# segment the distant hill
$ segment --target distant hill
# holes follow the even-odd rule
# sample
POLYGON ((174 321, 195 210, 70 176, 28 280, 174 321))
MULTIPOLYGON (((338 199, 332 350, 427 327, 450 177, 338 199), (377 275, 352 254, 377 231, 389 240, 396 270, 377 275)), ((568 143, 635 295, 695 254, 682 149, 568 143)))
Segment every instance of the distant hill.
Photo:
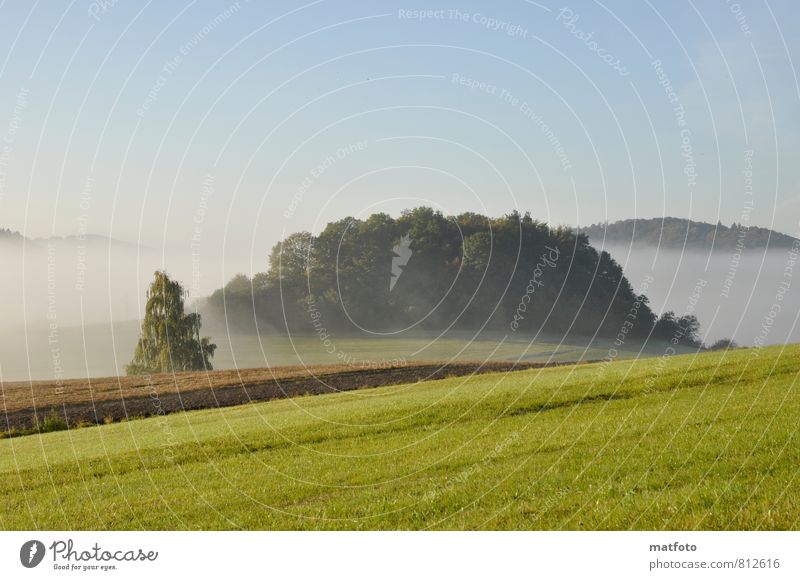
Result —
POLYGON ((54 236, 46 238, 33 238, 27 237, 16 231, 10 229, 0 228, 0 243, 5 242, 9 242, 17 244, 25 242, 34 246, 38 246, 49 243, 59 243, 76 244, 80 243, 98 246, 109 245, 119 247, 124 247, 144 249, 151 249, 135 243, 119 240, 105 236, 92 234, 87 234, 81 238, 75 235, 65 236, 54 236))
POLYGON ((587 235, 594 246, 599 246, 605 238, 605 244, 635 244, 639 246, 658 246, 664 249, 673 249, 729 251, 737 250, 737 244, 744 250, 782 249, 791 247, 795 242, 795 238, 766 228, 756 227, 749 227, 734 223, 729 227, 720 223, 716 225, 680 218, 669 217, 663 218, 621 220, 613 223, 599 223, 580 229, 580 233, 587 235))

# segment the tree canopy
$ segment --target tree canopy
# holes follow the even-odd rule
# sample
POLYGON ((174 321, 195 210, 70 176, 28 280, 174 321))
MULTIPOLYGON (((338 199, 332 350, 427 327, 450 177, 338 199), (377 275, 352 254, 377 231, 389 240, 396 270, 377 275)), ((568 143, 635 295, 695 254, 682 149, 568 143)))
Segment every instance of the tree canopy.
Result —
POLYGON ((645 296, 637 296, 618 263, 606 252, 598 252, 590 245, 588 237, 569 228, 552 228, 528 215, 515 212, 496 219, 473 213, 448 216, 425 206, 405 211, 396 219, 380 212, 365 219, 345 218, 328 224, 317 236, 305 231, 292 234, 271 248, 267 271, 252 278, 239 275, 209 298, 204 310, 215 322, 225 321, 230 329, 284 333, 313 333, 323 326, 326 331, 346 332, 403 330, 488 329, 530 333, 542 332, 591 336, 617 336, 620 332, 645 337, 657 328, 659 337, 676 333, 681 344, 697 344, 697 322, 672 315, 658 321, 645 296))

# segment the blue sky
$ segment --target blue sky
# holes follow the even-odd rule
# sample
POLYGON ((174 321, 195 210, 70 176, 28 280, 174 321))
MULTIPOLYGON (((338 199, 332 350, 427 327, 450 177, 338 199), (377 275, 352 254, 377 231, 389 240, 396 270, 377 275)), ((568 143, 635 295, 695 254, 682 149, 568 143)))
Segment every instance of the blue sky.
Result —
POLYGON ((143 2, 107 0, 103 2, 2 2, 0 11, 0 225, 36 236, 90 232, 188 252, 194 239, 208 258, 224 258, 227 272, 263 270, 269 248, 286 232, 318 229, 331 219, 430 204, 450 214, 475 210, 497 216, 515 208, 556 224, 588 224, 604 220, 671 215, 709 221, 740 222, 749 205, 751 222, 797 235, 800 230, 799 166, 798 7, 794 2, 531 2, 515 0, 499 3, 458 1, 449 4, 384 2, 143 2), (752 196, 744 172, 752 172, 752 196))

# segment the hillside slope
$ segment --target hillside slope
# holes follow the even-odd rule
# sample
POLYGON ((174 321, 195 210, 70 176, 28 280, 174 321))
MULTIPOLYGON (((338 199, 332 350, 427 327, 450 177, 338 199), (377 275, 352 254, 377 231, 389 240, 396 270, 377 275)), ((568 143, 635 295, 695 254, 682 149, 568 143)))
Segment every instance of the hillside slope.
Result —
POLYGON ((537 370, 453 379, 187 413, 106 426, 0 441, 0 527, 8 529, 790 529, 800 528, 800 466, 798 380, 800 345, 537 370))
POLYGON ((588 236, 592 245, 599 247, 603 244, 608 245, 620 245, 657 246, 663 249, 682 250, 703 250, 732 251, 740 247, 741 251, 790 248, 797 240, 791 236, 765 228, 753 226, 747 228, 741 224, 734 224, 730 227, 720 224, 715 225, 681 218, 668 217, 645 219, 628 219, 610 223, 598 223, 585 228, 580 228, 580 232, 588 236))

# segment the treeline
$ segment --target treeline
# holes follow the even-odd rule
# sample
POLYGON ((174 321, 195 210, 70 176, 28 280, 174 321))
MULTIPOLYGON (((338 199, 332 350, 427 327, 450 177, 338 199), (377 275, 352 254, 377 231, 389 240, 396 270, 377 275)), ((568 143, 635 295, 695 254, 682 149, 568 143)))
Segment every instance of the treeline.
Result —
POLYGON ((15 242, 23 240, 23 236, 17 231, 5 228, 0 228, 0 240, 5 241, 15 241, 15 242))
POLYGON ((622 244, 638 246, 658 246, 664 249, 683 250, 716 250, 723 251, 791 248, 795 242, 795 238, 769 229, 734 222, 729 228, 721 223, 716 225, 679 218, 667 217, 647 219, 630 219, 609 223, 599 223, 580 230, 589 237, 592 243, 599 246, 605 241, 606 244, 622 244))
POLYGON ((501 330, 509 332, 616 337, 621 332, 631 336, 655 336, 697 346, 698 321, 693 316, 677 317, 671 312, 657 319, 644 296, 637 296, 618 264, 607 252, 598 253, 589 243, 588 237, 566 228, 552 228, 517 211, 498 219, 472 213, 449 216, 422 206, 405 212, 397 220, 386 214, 375 214, 364 220, 347 218, 328 224, 317 237, 307 232, 294 233, 274 246, 269 256, 267 271, 249 278, 240 274, 210 297, 202 309, 207 323, 214 325, 226 324, 230 330, 304 334, 378 332, 406 329, 428 330, 501 330))

